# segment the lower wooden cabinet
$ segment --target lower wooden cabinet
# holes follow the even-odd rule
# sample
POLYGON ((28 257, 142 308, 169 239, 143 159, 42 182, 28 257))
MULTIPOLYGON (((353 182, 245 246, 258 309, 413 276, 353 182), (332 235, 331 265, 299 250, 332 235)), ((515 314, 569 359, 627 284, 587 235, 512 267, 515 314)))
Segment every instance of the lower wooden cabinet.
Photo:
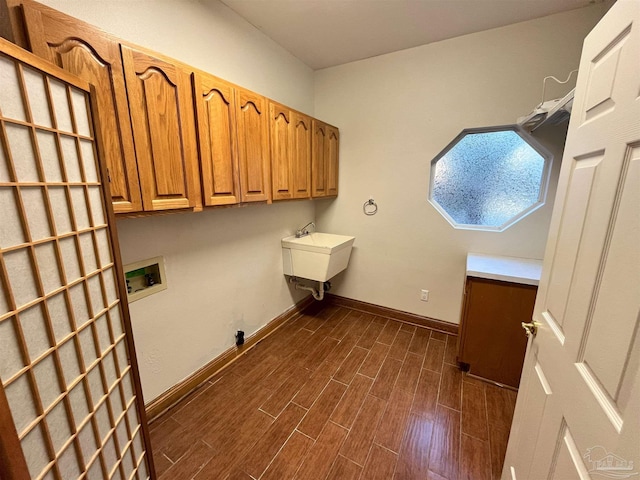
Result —
POLYGON ((469 369, 469 373, 496 382, 516 388, 519 384, 527 342, 527 337, 520 323, 531 322, 537 290, 536 286, 471 277, 466 278, 465 295, 458 348, 458 362, 469 369))

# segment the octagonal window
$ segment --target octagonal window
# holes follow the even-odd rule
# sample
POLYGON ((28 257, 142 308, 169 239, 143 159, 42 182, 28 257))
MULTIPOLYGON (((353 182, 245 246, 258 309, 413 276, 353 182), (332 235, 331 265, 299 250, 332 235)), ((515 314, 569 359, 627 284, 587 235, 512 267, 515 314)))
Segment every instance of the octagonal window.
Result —
POLYGON ((429 200, 455 228, 502 231, 544 204, 552 159, 552 155, 528 134, 516 126, 463 130, 432 162, 429 200))

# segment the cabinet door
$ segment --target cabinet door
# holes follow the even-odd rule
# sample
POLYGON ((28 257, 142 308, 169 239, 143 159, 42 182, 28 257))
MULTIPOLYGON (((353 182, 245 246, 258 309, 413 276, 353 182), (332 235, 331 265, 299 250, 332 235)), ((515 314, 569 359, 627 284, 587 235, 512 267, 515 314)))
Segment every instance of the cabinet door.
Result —
POLYGON ((144 208, 149 211, 197 207, 201 207, 198 180, 196 145, 193 106, 188 72, 179 67, 122 44, 121 49, 137 157, 144 208))
POLYGON ((325 160, 328 150, 328 145, 327 125, 317 120, 313 120, 312 153, 312 197, 316 198, 327 196, 326 185, 326 164, 325 160))
POLYGON ((107 166, 113 207, 116 213, 141 211, 142 207, 141 195, 122 65, 118 44, 97 29, 74 18, 33 2, 24 2, 23 8, 26 30, 33 53, 61 67, 65 70, 96 86, 96 123, 98 143, 107 166))
POLYGON ((272 194, 273 200, 277 200, 292 199, 294 188, 292 134, 293 130, 292 121, 292 113, 288 108, 270 101, 270 122, 271 144, 271 164, 272 194))
POLYGON ((339 139, 339 132, 337 128, 331 126, 327 126, 327 135, 325 159, 326 191, 326 196, 338 196, 338 173, 339 139))
POLYGON ((235 89, 229 84, 213 76, 198 72, 193 74, 193 88, 196 108, 199 151, 203 197, 204 204, 208 206, 235 204, 240 202, 240 194, 237 155, 235 109, 235 89))
POLYGON ((293 181, 294 188, 293 195, 294 198, 309 198, 311 194, 311 167, 312 145, 312 121, 310 117, 293 111, 292 117, 293 135, 293 157, 292 161, 293 181))
POLYGON ((263 201, 270 201, 270 169, 269 146, 269 117, 267 105, 267 100, 263 97, 245 89, 238 88, 236 98, 238 149, 241 195, 242 202, 263 201))
POLYGON ((518 388, 527 342, 520 323, 531 321, 537 291, 537 287, 506 282, 476 278, 467 278, 465 305, 461 326, 460 347, 458 361, 469 365, 469 372, 480 377, 518 388))

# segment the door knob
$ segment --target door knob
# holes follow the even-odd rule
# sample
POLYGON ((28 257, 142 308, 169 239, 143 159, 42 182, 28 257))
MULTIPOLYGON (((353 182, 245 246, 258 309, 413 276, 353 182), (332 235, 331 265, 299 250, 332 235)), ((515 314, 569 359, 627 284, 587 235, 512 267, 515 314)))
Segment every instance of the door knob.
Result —
POLYGON ((540 323, 535 321, 533 321, 529 323, 522 322, 521 324, 523 329, 525 330, 527 337, 536 335, 538 326, 540 325, 540 323))

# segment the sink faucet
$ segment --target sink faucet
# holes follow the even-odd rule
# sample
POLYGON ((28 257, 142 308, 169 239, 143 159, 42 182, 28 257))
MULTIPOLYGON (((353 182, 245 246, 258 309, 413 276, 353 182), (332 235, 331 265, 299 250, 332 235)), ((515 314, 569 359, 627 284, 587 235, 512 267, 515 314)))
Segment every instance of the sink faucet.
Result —
POLYGON ((310 222, 304 226, 296 231, 295 236, 296 238, 300 238, 310 233, 308 229, 308 227, 313 227, 314 231, 316 229, 314 222, 310 222))

